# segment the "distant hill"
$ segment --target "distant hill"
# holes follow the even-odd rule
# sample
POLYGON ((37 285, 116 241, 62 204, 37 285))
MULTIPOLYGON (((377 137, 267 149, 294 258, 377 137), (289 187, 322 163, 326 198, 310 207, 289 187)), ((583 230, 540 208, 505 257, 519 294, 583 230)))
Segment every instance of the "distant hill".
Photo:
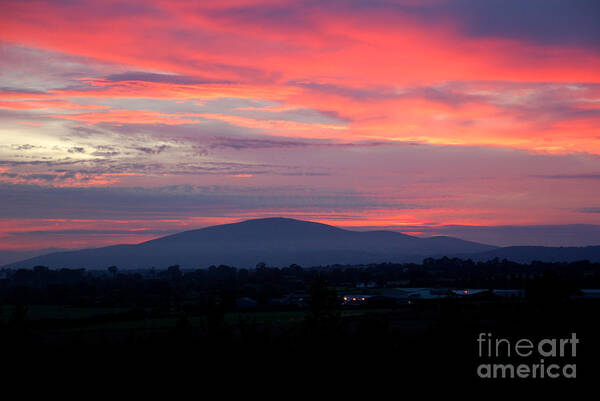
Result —
POLYGON ((295 263, 305 266, 364 263, 421 261, 425 257, 458 254, 471 254, 492 251, 497 247, 448 237, 419 238, 391 231, 372 231, 364 232, 352 231, 318 223, 285 218, 267 218, 215 226, 183 232, 134 245, 119 245, 100 248, 54 253, 35 257, 3 266, 10 268, 30 268, 36 265, 44 265, 53 268, 73 268, 104 269, 112 264, 124 269, 157 267, 162 268, 175 264, 188 268, 206 267, 212 265, 226 264, 238 267, 253 267, 259 262, 277 266, 285 266, 295 263))
POLYGON ((572 247, 554 247, 532 246, 511 246, 496 249, 475 254, 461 255, 464 257, 468 257, 474 260, 489 260, 494 258, 505 259, 521 263, 529 263, 533 261, 556 262, 570 262, 584 260, 588 260, 592 262, 600 262, 600 246, 572 247))

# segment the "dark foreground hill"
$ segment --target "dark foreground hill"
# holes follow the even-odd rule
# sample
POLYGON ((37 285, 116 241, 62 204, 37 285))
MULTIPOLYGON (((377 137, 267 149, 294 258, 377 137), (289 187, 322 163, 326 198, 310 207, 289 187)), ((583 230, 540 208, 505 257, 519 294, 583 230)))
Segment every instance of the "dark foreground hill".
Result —
POLYGON ((176 263, 185 268, 192 268, 223 264, 241 267, 252 267, 261 261, 269 265, 284 266, 296 263, 305 266, 340 264, 372 263, 389 261, 398 262, 421 261, 424 257, 460 254, 472 254, 491 251, 496 247, 449 237, 419 238, 391 231, 378 231, 360 232, 347 230, 323 224, 284 218, 270 218, 244 221, 240 223, 221 225, 183 232, 134 245, 119 245, 100 248, 54 253, 32 258, 5 266, 12 268, 30 268, 36 265, 44 265, 53 268, 74 268, 103 269, 114 264, 121 268, 163 268, 176 263))

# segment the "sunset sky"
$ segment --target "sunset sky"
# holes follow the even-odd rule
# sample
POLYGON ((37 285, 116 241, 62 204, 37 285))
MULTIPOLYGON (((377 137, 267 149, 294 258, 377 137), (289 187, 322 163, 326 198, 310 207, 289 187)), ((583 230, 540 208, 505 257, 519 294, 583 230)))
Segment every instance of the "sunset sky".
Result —
POLYGON ((212 1, 145 0, 141 1, 0 1, 0 249, 75 248, 137 242, 188 229, 258 217, 287 216, 360 229, 386 227, 417 235, 445 234, 502 245, 526 243, 557 245, 600 245, 600 1, 401 0, 345 1, 228 0, 212 1))

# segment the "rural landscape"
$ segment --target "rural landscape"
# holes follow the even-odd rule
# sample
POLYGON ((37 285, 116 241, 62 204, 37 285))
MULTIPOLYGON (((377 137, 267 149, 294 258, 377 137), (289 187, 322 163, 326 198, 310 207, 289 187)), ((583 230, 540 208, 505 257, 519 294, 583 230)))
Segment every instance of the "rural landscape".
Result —
MULTIPOLYGON (((287 257, 335 259, 347 251, 352 259, 360 256, 358 243, 352 243, 351 237, 357 235, 375 259, 385 257, 374 253, 379 249, 400 251, 403 241, 419 241, 396 233, 376 232, 377 242, 368 244, 368 232, 353 232, 315 223, 279 218, 249 221, 179 234, 150 242, 166 241, 168 247, 148 247, 137 253, 129 248, 113 253, 114 247, 37 257, 0 270, 0 286, 2 343, 11 345, 10 354, 84 352, 97 358, 118 352, 160 358, 185 353, 186 357, 218 362, 263 358, 285 358, 284 362, 309 363, 311 358, 328 355, 339 363, 377 365, 380 358, 403 360, 396 373, 409 369, 411 374, 434 375, 448 379, 478 383, 473 373, 477 360, 472 351, 464 356, 464 349, 474 350, 473 343, 479 333, 495 332, 506 336, 525 335, 533 339, 551 334, 564 337, 576 330, 588 356, 598 351, 592 341, 600 334, 594 317, 600 304, 600 263, 581 260, 563 262, 534 260, 524 264, 479 253, 486 246, 447 238, 450 245, 436 243, 428 252, 449 252, 446 247, 453 246, 456 254, 469 248, 479 260, 451 257, 427 257, 420 262, 398 262, 415 255, 387 255, 395 262, 301 266, 297 264, 282 265, 260 262, 254 266, 239 268, 223 264, 191 267, 191 260, 203 261, 203 245, 213 250, 208 259, 249 258, 242 244, 257 257, 256 241, 269 246, 261 255, 280 260, 287 257), (164 253, 173 248, 187 265, 143 266, 143 260, 161 261, 167 255, 175 261, 177 253, 164 253), (106 263, 124 261, 121 267, 112 264, 101 270, 91 262, 106 263), (89 264, 94 268, 59 267, 89 264), (194 245, 196 252, 184 250, 186 244, 194 245), (47 260, 50 267, 42 265, 26 266, 47 260), (380 242, 391 235, 391 245, 380 242)), ((578 358, 580 368, 591 366, 595 358, 578 358)), ((425 252, 424 248, 411 244, 409 251, 425 252)), ((594 376, 590 370, 582 378, 590 381, 594 376)))
POLYGON ((123 392, 168 389, 168 397, 211 397, 242 392, 245 397, 335 394, 336 398, 424 396, 431 389, 447 397, 496 395, 492 388, 512 390, 525 386, 545 390, 568 386, 573 397, 598 384, 600 353, 600 0, 0 0, 0 358, 3 384, 34 383, 26 387, 60 397, 77 386, 112 397, 123 392))

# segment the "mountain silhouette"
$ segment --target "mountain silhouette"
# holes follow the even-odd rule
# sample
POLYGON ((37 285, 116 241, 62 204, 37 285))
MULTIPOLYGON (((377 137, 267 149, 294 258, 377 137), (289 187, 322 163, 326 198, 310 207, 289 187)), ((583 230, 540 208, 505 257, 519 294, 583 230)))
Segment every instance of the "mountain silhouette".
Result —
POLYGON ((392 231, 351 231, 324 224, 286 218, 265 218, 209 227, 175 234, 133 245, 118 245, 99 248, 53 253, 24 260, 4 266, 10 268, 30 268, 36 265, 44 265, 53 268, 77 268, 102 269, 114 265, 124 269, 147 268, 153 267, 160 268, 176 264, 188 269, 223 264, 239 267, 253 267, 260 262, 277 266, 285 266, 295 263, 305 266, 391 262, 420 262, 424 257, 460 254, 471 254, 492 251, 497 247, 448 237, 419 238, 392 231))
POLYGON ((466 254, 460 256, 470 258, 476 261, 483 261, 496 258, 501 259, 505 259, 520 263, 531 263, 532 261, 553 262, 572 262, 586 260, 593 262, 600 262, 600 246, 570 247, 521 246, 511 246, 496 249, 475 254, 466 254))

